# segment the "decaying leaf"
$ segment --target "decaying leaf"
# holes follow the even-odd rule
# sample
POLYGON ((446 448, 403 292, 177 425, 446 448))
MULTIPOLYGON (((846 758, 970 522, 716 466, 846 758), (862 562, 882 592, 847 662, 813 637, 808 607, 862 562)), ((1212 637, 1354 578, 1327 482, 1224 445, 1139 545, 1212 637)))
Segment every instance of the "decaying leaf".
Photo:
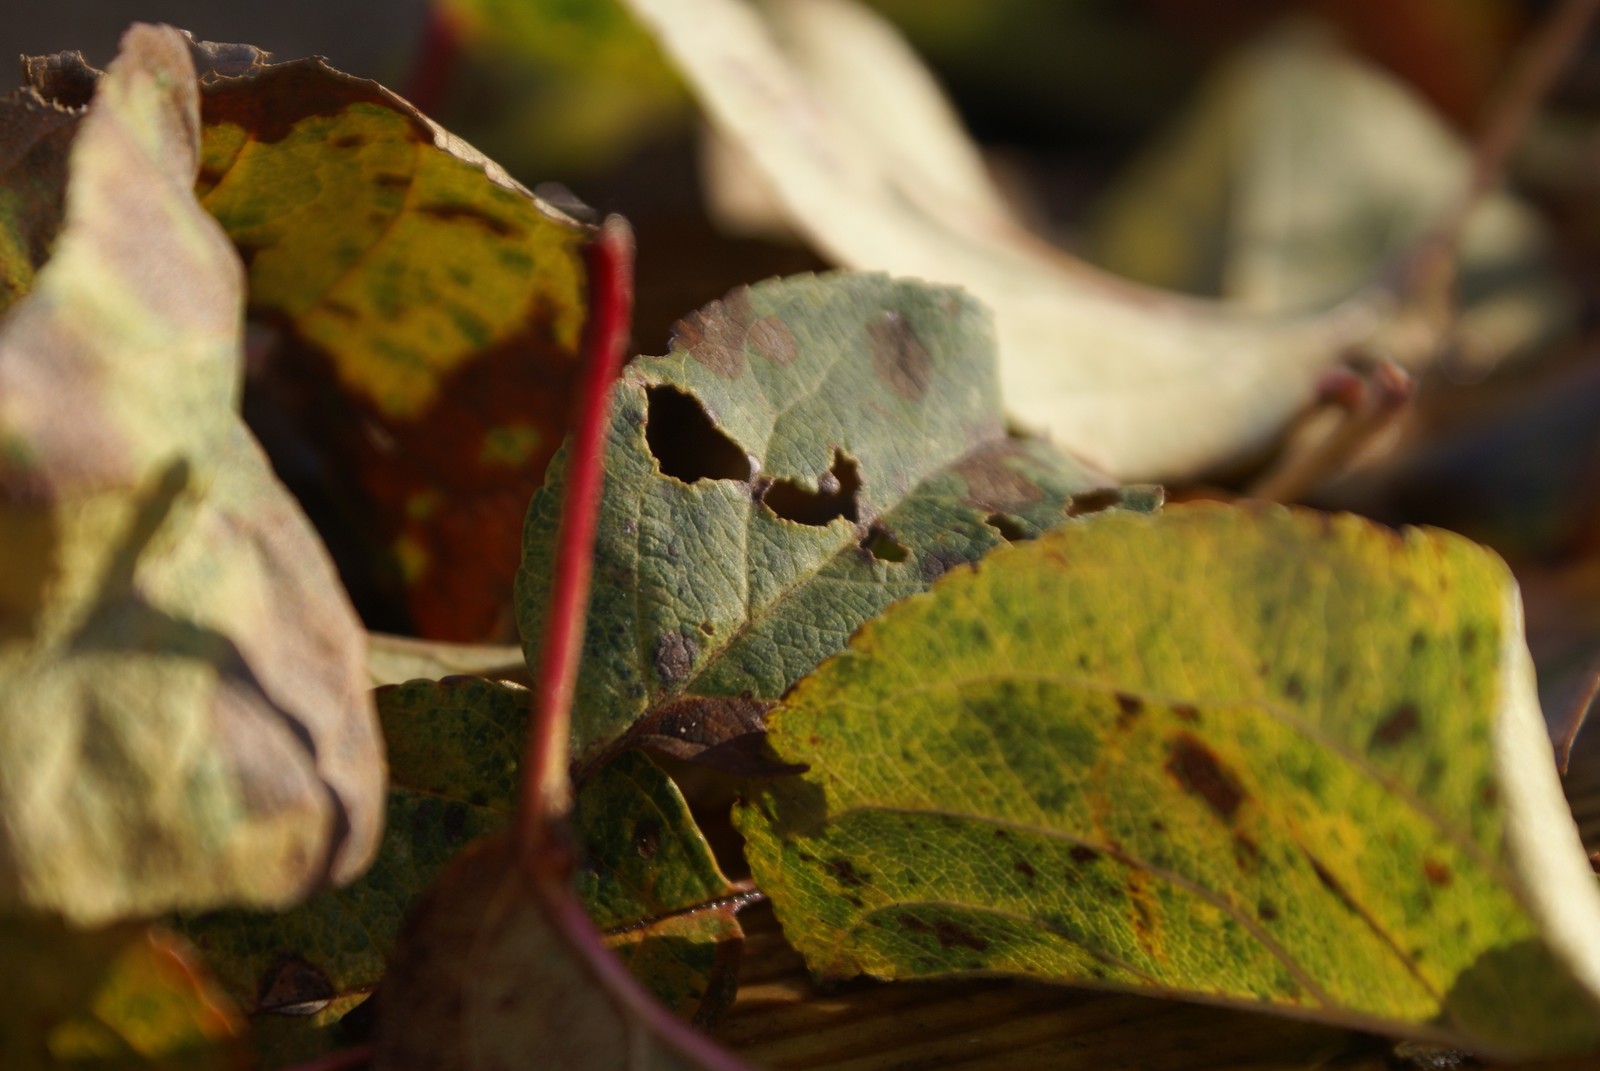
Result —
POLYGON ((10 982, 0 1006, 0 1061, 8 1068, 145 1068, 166 1071, 236 1071, 244 1066, 239 1041, 244 1029, 242 1019, 199 966, 193 949, 167 931, 139 923, 122 923, 91 931, 75 930, 52 918, 0 914, 0 941, 10 982))
MULTIPOLYGON (((574 709, 573 753, 585 765, 608 753, 638 722, 650 736, 660 727, 646 717, 665 705, 696 697, 727 704, 775 699, 889 603, 924 588, 953 564, 972 561, 1008 538, 1026 538, 1064 520, 1072 495, 1108 482, 1041 442, 1008 438, 1000 414, 988 322, 976 303, 951 290, 874 275, 796 276, 739 290, 679 324, 669 356, 638 360, 625 371, 613 398, 590 611, 574 709)), ((530 508, 518 598, 525 647, 539 642, 564 478, 560 456, 530 508)))
POLYGON ((232 249, 191 193, 198 160, 198 90, 185 39, 171 29, 138 26, 94 91, 71 148, 63 225, 28 294, 0 320, 0 542, 8 551, 0 611, 0 903, 58 911, 79 924, 231 902, 278 906, 301 898, 326 879, 349 881, 370 861, 382 822, 383 751, 364 684, 364 637, 322 547, 238 418, 242 276, 232 249))
MULTIPOLYGON (((201 951, 235 1001, 252 1013, 321 1014, 312 1027, 325 1026, 327 1006, 372 992, 385 973, 403 920, 416 901, 469 842, 507 830, 516 803, 517 779, 528 715, 528 692, 522 686, 467 677, 383 687, 376 692, 391 768, 387 826, 381 850, 368 872, 348 887, 320 894, 289 912, 273 915, 228 910, 181 920, 178 927, 201 951)), ((672 781, 640 754, 620 757, 581 789, 573 825, 581 856, 578 892, 588 911, 642 983, 682 1017, 712 1022, 729 1004, 741 935, 733 916, 742 892, 722 876, 672 781)))
MULTIPOLYGON (((653 28, 721 132, 745 151, 787 210, 792 222, 820 251, 842 264, 963 285, 995 311, 1006 405, 1027 424, 1048 430, 1053 440, 1122 478, 1178 478, 1224 463, 1269 444, 1311 397, 1320 375, 1363 346, 1414 364, 1436 356, 1437 336, 1420 326, 1391 276, 1328 308, 1293 317, 1265 317, 1227 304, 1184 299, 1099 273, 1039 241, 1010 219, 971 209, 972 198, 949 196, 936 171, 900 166, 906 138, 873 137, 871 132, 895 121, 866 120, 884 94, 832 94, 814 88, 778 44, 773 28, 745 0, 628 0, 634 11, 653 28)), ((784 19, 826 19, 842 0, 797 1, 784 7, 784 19)), ((1464 169, 1457 190, 1440 191, 1436 203, 1447 209, 1467 187, 1464 169)))
POLYGON ((993 556, 866 626, 850 649, 801 683, 770 720, 769 740, 782 761, 808 763, 808 775, 773 783, 739 815, 754 875, 812 969, 824 976, 931 977, 981 970, 1275 1008, 1322 1020, 1493 1052, 1536 1055, 1584 1051, 1600 1040, 1600 897, 1559 789, 1536 699, 1514 582, 1494 556, 1441 531, 1394 533, 1355 518, 1264 508, 1191 506, 1148 517, 1112 512, 993 556))
POLYGON ((336 71, 317 58, 280 63, 247 46, 196 44, 203 126, 199 197, 247 260, 249 312, 275 331, 251 369, 248 412, 295 489, 330 511, 323 529, 357 533, 334 546, 351 585, 424 636, 463 642, 511 637, 510 587, 520 553, 519 531, 526 503, 566 431, 586 301, 581 249, 592 231, 534 196, 495 165, 380 85, 336 71))
POLYGON ((508 837, 497 837, 474 844, 431 887, 409 922, 380 998, 376 1068, 482 1069, 523 1066, 532 1053, 549 1066, 584 1071, 683 1069, 695 1071, 744 1071, 743 1065, 722 1053, 634 987, 592 933, 575 900, 536 886, 518 866, 508 837))
POLYGON ((78 112, 46 98, 33 86, 23 86, 0 100, 0 315, 29 290, 38 269, 46 261, 62 220, 69 150, 81 116, 78 112))

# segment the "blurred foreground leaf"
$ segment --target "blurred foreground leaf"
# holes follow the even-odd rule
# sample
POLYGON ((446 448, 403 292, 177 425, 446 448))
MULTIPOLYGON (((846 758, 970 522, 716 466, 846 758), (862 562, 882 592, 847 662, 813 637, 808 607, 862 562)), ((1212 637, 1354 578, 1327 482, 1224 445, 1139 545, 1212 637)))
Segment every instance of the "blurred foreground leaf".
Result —
POLYGON ((198 967, 193 949, 169 933, 134 922, 92 931, 75 931, 50 918, 0 915, 0 940, 10 981, 0 1011, 0 1061, 6 1068, 146 1068, 164 1071, 219 1071, 244 1067, 239 1041, 244 1029, 239 1015, 198 967))
MULTIPOLYGON (((1026 538, 1066 520, 1074 495, 1110 482, 1042 442, 1008 437, 1001 417, 988 319, 976 304, 953 290, 879 276, 843 274, 788 278, 739 289, 679 324, 668 356, 634 361, 615 388, 597 538, 594 588, 574 706, 573 751, 579 763, 593 763, 632 733, 659 737, 723 723, 699 745, 706 751, 759 730, 759 711, 892 602, 922 589, 952 565, 972 561, 1009 538, 1026 538)), ((524 644, 530 651, 541 637, 564 476, 560 459, 530 508, 518 595, 524 644)))
POLYGON ((197 87, 185 40, 173 29, 136 26, 104 78, 70 55, 26 64, 41 92, 93 91, 71 148, 64 220, 49 259, 0 324, 0 542, 8 555, 0 601, 0 903, 54 910, 79 923, 237 902, 278 906, 301 898, 325 880, 349 881, 372 857, 381 824, 382 749, 364 682, 364 637, 319 542, 238 418, 242 275, 229 243, 193 199, 198 123, 197 87))
POLYGON ((976 970, 1269 1007, 1331 1022, 1500 1053, 1551 1054, 1591 1049, 1600 1039, 1595 993, 1600 992, 1600 899, 1557 783, 1536 698, 1515 586, 1499 560, 1459 538, 1425 530, 1398 535, 1351 517, 1196 505, 1153 516, 1109 513, 996 555, 892 610, 798 688, 772 718, 769 741, 783 761, 810 763, 809 775, 774 783, 739 814, 752 867, 793 943, 822 977, 930 978, 976 970))

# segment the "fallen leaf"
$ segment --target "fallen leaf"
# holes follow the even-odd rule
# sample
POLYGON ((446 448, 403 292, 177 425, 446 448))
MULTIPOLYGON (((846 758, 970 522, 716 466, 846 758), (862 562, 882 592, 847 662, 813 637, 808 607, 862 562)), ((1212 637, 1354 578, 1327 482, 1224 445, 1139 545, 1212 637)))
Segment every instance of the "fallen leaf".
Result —
MULTIPOLYGON (((379 688, 376 695, 391 767, 387 829, 372 868, 346 888, 326 892, 281 915, 226 910, 178 920, 175 925, 199 948, 232 998, 251 1013, 320 1014, 307 1028, 327 1027, 327 1006, 372 992, 385 974, 403 920, 420 896, 471 841, 507 830, 513 813, 530 700, 524 687, 469 676, 379 688)), ((630 753, 601 772, 579 792, 573 826, 583 861, 577 888, 585 907, 643 984, 684 1017, 712 1021, 730 1002, 741 934, 732 916, 742 892, 722 876, 674 784, 644 756, 630 753)), ((298 1043, 288 1034, 279 1044, 298 1043)))
POLYGON ((628 985, 618 986, 619 966, 608 965, 607 953, 586 939, 581 912, 573 900, 558 901, 532 883, 517 864, 508 836, 481 841, 464 852, 430 889, 407 924, 393 967, 381 993, 375 1068, 477 1069, 523 1066, 533 1052, 544 1065, 582 1071, 589 1069, 743 1071, 743 1067, 628 985))
MULTIPOLYGON (((1425 241, 1469 169, 1468 154, 1453 132, 1402 86, 1344 52, 1314 25, 1294 25, 1241 52, 1214 76, 1181 124, 1116 188, 1102 210, 1092 242, 1099 264, 1150 285, 1225 298, 1239 307, 1268 315, 1309 313, 1346 298, 1425 241)), ((1510 353, 1525 353, 1571 319, 1571 297, 1550 269, 1548 243, 1541 224, 1526 206, 1503 191, 1484 197, 1463 234, 1458 263, 1463 314, 1452 332, 1460 349, 1450 357, 1457 372, 1482 374, 1510 353)))
POLYGON ((517 566, 522 511, 567 427, 586 301, 581 249, 592 231, 536 197, 490 161, 378 84, 338 72, 317 58, 279 63, 249 46, 194 44, 201 75, 203 133, 199 196, 247 261, 249 312, 276 332, 250 370, 247 412, 301 498, 322 502, 347 581, 408 627, 429 638, 472 642, 510 638, 510 585, 517 566))
POLYGON ((193 200, 198 124, 197 88, 185 40, 172 29, 136 25, 92 95, 71 148, 64 222, 49 259, 0 325, 0 540, 9 554, 0 620, 0 903, 57 911, 79 924, 229 903, 282 906, 329 880, 349 881, 370 861, 382 823, 383 749, 363 683, 364 637, 321 546, 237 417, 242 274, 228 241, 193 200))
POLYGON ((1149 516, 1112 512, 992 556, 863 628, 851 649, 802 682, 769 721, 769 741, 781 761, 808 763, 810 774, 772 783, 737 816, 757 882, 772 900, 787 936, 821 977, 932 977, 984 971, 1274 1009, 1333 1023, 1505 1055, 1587 1051, 1598 1043, 1600 897, 1560 792, 1536 698, 1515 585, 1500 561, 1456 536, 1418 529, 1399 535, 1354 517, 1201 504, 1149 516))
POLYGON ((168 931, 138 923, 125 923, 90 931, 75 930, 50 917, 0 915, 0 943, 6 950, 6 966, 13 980, 0 1007, 0 1060, 7 1068, 146 1068, 167 1071, 218 1071, 243 1068, 243 1020, 199 966, 194 951, 168 931))
MULTIPOLYGON (((988 319, 974 302, 955 291, 874 275, 800 276, 739 289, 679 324, 669 356, 634 361, 614 389, 588 626, 575 694, 572 752, 583 767, 624 746, 634 725, 653 736, 652 712, 686 698, 771 700, 845 643, 852 631, 894 601, 922 589, 952 565, 972 561, 1009 538, 1026 538, 1066 519, 1072 495, 1109 482, 1041 442, 1008 437, 1000 411, 988 319)), ((542 637, 564 474, 560 455, 530 508, 518 598, 525 649, 542 637)))
MULTIPOLYGON (((965 209, 970 200, 947 197, 936 174, 898 166, 894 153, 906 139, 891 139, 881 151, 862 115, 874 115, 875 97, 853 93, 843 108, 806 80, 775 39, 773 27, 742 0, 627 0, 657 35, 720 132, 747 152, 805 238, 838 263, 962 285, 994 310, 1006 406, 1027 426, 1047 430, 1054 441, 1123 478, 1183 478, 1270 446, 1292 416, 1307 404, 1322 373, 1364 346, 1416 365, 1435 356, 1438 338, 1401 297, 1396 279, 1382 278, 1332 307, 1293 317, 1264 317, 1224 303, 1187 299, 1098 272, 1028 234, 1015 221, 965 209)), ((813 0, 785 15, 824 19, 847 9, 840 0, 813 0)))
POLYGON ((527 668, 520 645, 459 644, 442 641, 430 641, 384 633, 368 633, 368 676, 373 687, 422 679, 438 679, 450 676, 469 675, 526 684, 527 668))

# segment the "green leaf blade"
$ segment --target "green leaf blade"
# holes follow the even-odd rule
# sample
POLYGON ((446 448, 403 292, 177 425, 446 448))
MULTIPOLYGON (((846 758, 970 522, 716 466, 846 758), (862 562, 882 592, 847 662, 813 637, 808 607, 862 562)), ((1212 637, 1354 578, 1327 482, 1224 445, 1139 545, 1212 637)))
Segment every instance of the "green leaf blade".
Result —
POLYGON ((1150 518, 1112 513, 1000 554, 894 610, 794 692, 768 722, 778 759, 811 765, 804 778, 774 783, 739 815, 754 872, 812 969, 829 976, 925 977, 980 970, 1277 1006, 1337 1022, 1507 1050, 1586 1048, 1599 1039, 1571 999, 1491 1001, 1471 993, 1515 981, 1488 963, 1500 956, 1557 976, 1571 951, 1552 944, 1522 889, 1529 879, 1501 847, 1509 825, 1492 737, 1511 683, 1497 652, 1518 637, 1505 567, 1464 541, 1428 531, 1397 538, 1353 518, 1199 507, 1150 518))

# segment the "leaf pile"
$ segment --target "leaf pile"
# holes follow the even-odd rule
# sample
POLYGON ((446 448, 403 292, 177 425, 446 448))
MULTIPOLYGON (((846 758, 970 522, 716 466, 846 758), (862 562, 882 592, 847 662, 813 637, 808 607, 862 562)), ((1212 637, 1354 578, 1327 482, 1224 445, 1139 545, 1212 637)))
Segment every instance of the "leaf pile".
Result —
MULTIPOLYGON (((1582 495, 1594 433, 1574 388, 1561 411, 1529 402, 1528 464, 1469 464, 1476 487, 1524 471, 1508 512, 1462 508, 1513 560, 1453 534, 1262 502, 1182 502, 1126 478, 1216 476, 1300 489, 1360 458, 1376 428, 1411 421, 1395 465, 1318 492, 1384 518, 1382 489, 1452 468, 1414 452, 1453 419, 1433 370, 1480 377, 1514 354, 1536 365, 1582 301, 1549 254, 1600 255, 1506 192, 1476 195, 1481 164, 1421 102, 1314 34, 1272 33, 1220 68, 1189 118, 1100 203, 1090 243, 1114 277, 1043 243, 919 58, 883 16, 846 0, 631 0, 585 5, 436 0, 415 85, 429 107, 474 111, 483 85, 520 86, 522 110, 480 117, 560 177, 597 176, 601 202, 626 204, 697 156, 711 219, 748 234, 797 236, 840 268, 716 287, 614 380, 633 288, 631 231, 552 188, 536 194, 393 91, 328 66, 136 25, 103 73, 72 52, 24 60, 24 86, 0 101, 0 691, 0 934, 14 978, 0 1009, 0 1064, 17 1066, 493 1068, 540 1060, 572 1069, 798 1067, 1389 1066, 1395 1040, 1440 1057, 1589 1059, 1600 1047, 1600 893, 1556 771, 1539 696, 1581 760, 1584 723, 1556 715, 1550 681, 1581 686, 1599 529, 1582 495), (691 93, 711 123, 707 142, 641 149, 644 128, 687 115, 691 93)), ((690 291, 699 261, 795 257, 758 237, 700 242, 706 219, 640 235, 640 291, 690 291)), ((993 32, 1024 6, 902 16, 959 37, 993 32)), ((1096 14, 1034 12, 1035 24, 1094 30, 1096 14)), ((1149 5, 1162 25, 1201 16, 1149 5)), ((1190 483, 1176 497, 1235 496, 1190 483)))

